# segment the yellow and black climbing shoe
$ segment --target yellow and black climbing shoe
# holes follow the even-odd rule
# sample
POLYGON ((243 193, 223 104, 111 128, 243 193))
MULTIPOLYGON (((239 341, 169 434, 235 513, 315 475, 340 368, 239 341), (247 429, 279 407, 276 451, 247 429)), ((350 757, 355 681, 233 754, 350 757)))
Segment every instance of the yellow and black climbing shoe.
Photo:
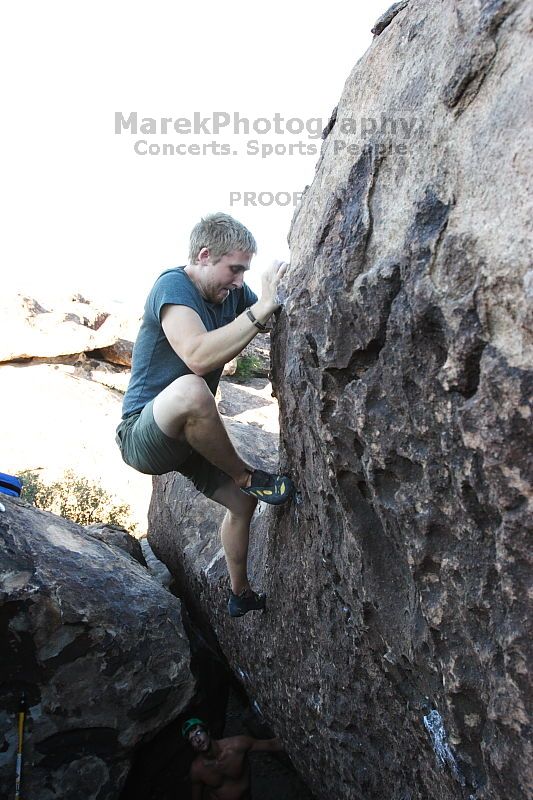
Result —
POLYGON ((294 493, 295 489, 293 482, 286 476, 275 475, 256 469, 251 474, 251 482, 249 487, 241 489, 246 493, 266 503, 274 505, 279 505, 288 501, 294 493))
POLYGON ((228 604, 228 610, 231 617, 240 617, 253 610, 264 610, 266 606, 266 595, 263 593, 257 593, 250 589, 248 589, 237 595, 231 592, 228 604))

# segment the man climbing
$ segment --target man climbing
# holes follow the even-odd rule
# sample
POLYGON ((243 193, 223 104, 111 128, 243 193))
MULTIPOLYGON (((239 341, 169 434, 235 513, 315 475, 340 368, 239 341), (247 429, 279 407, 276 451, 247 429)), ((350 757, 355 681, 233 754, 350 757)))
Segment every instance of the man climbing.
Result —
POLYGON ((201 719, 193 718, 186 721, 182 729, 182 734, 189 742, 197 755, 191 765, 190 776, 192 787, 192 800, 201 800, 205 786, 209 800, 220 798, 227 800, 250 800, 250 768, 247 755, 251 752, 278 752, 283 750, 278 739, 259 740, 248 736, 237 736, 216 740, 212 739, 205 723, 201 719))
POLYGON ((124 461, 138 471, 154 475, 176 470, 189 478, 203 495, 228 508, 220 531, 231 583, 231 592, 228 605, 230 615, 236 617, 265 607, 266 597, 251 590, 247 573, 247 561, 250 524, 258 499, 274 505, 286 502, 295 490, 289 477, 269 474, 246 463, 235 450, 216 407, 214 397, 224 365, 242 351, 277 309, 277 287, 287 268, 285 263, 276 261, 263 273, 260 300, 243 281, 257 248, 253 235, 229 215, 218 213, 203 218, 193 229, 190 239, 189 263, 185 266, 166 270, 157 279, 147 298, 141 327, 133 349, 131 379, 123 402, 123 415, 115 436, 124 461))

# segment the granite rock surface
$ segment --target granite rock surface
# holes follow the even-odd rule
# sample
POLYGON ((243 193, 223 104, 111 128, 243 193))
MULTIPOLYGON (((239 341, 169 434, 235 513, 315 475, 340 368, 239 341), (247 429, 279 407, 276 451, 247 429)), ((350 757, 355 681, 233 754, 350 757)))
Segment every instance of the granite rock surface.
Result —
POLYGON ((121 526, 105 523, 98 523, 85 526, 87 533, 97 539, 113 547, 119 548, 126 553, 143 566, 148 567, 142 550, 141 543, 125 529, 121 526))

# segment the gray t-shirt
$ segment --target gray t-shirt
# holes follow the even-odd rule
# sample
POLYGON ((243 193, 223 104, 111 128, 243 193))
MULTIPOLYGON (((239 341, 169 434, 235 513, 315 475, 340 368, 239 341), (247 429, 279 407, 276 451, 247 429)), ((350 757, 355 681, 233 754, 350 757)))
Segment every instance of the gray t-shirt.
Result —
MULTIPOLYGON (((161 325, 160 318, 162 307, 166 304, 183 305, 191 308, 198 313, 207 331, 215 330, 231 322, 247 308, 257 302, 258 298, 252 290, 244 284, 242 288, 231 291, 222 304, 211 303, 205 300, 196 286, 185 272, 183 267, 168 269, 158 277, 146 301, 142 323, 133 349, 131 378, 122 406, 123 419, 139 411, 176 378, 192 372, 170 346, 161 325)), ((203 376, 213 394, 215 394, 223 368, 221 367, 203 376)))

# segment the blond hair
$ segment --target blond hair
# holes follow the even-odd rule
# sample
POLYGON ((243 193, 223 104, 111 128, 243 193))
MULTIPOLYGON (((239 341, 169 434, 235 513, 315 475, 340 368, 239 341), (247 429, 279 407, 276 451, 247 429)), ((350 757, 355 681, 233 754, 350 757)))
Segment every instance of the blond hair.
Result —
POLYGON ((205 247, 209 248, 212 261, 216 262, 226 254, 233 251, 241 251, 253 254, 257 253, 257 245, 253 236, 247 228, 228 214, 218 212, 204 217, 195 225, 190 236, 189 259, 191 264, 196 263, 200 251, 205 247))

